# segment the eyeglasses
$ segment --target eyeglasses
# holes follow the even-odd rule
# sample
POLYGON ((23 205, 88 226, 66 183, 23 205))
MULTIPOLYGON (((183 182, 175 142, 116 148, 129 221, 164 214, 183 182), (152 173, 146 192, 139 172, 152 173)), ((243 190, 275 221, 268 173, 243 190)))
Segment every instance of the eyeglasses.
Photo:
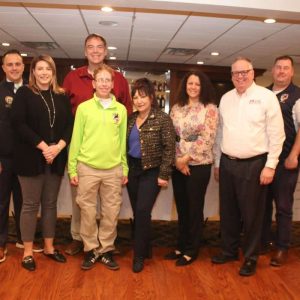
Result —
POLYGON ((98 78, 93 80, 95 80, 95 82, 100 83, 107 83, 105 84, 110 83, 112 82, 112 79, 106 78, 98 78))
POLYGON ((247 69, 249 70, 236 71, 232 71, 231 74, 233 77, 238 77, 240 75, 244 77, 246 77, 250 71, 254 70, 252 69, 247 69))

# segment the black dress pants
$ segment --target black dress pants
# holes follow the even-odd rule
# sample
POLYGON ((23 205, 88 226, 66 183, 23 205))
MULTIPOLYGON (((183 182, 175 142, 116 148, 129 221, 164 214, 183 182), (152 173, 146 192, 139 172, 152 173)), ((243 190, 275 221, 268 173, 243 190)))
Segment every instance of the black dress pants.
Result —
POLYGON ((8 238, 8 229, 9 207, 11 194, 13 196, 14 212, 15 221, 16 227, 16 237, 18 241, 21 241, 20 224, 20 217, 22 205, 22 196, 21 189, 17 175, 13 171, 12 163, 12 159, 8 158, 0 158, 1 165, 0 178, 0 247, 5 246, 8 238))
POLYGON ((147 258, 151 253, 151 212, 160 190, 160 186, 158 186, 158 182, 159 168, 154 168, 146 170, 142 170, 140 159, 128 158, 129 170, 127 188, 133 212, 134 220, 134 256, 147 258))
POLYGON ((202 234, 204 217, 203 213, 205 196, 206 190, 209 182, 211 171, 211 164, 205 165, 190 166, 190 175, 186 176, 176 169, 174 168, 172 176, 173 189, 178 217, 178 228, 179 232, 177 249, 185 254, 195 259, 198 255, 202 234))
POLYGON ((240 242, 241 221, 244 235, 242 247, 243 253, 246 259, 251 259, 256 260, 258 256, 260 244, 262 226, 265 206, 267 186, 260 185, 260 175, 266 161, 266 155, 252 159, 244 160, 234 160, 222 155, 220 165, 220 205, 221 227, 222 248, 224 255, 237 255, 240 242))

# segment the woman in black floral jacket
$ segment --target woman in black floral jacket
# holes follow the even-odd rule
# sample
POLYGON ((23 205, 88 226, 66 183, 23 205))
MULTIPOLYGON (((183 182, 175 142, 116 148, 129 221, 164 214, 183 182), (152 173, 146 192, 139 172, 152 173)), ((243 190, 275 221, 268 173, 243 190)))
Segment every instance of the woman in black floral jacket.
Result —
POLYGON ((169 178, 170 178, 175 155, 175 131, 170 117, 159 109, 157 103, 153 84, 147 78, 141 78, 136 81, 132 89, 132 95, 133 103, 137 111, 130 116, 128 121, 127 142, 128 163, 129 167, 128 182, 127 186, 134 217, 134 249, 133 272, 139 272, 143 270, 144 266, 144 259, 151 257, 150 235, 151 231, 151 212, 161 187, 167 187, 169 178))

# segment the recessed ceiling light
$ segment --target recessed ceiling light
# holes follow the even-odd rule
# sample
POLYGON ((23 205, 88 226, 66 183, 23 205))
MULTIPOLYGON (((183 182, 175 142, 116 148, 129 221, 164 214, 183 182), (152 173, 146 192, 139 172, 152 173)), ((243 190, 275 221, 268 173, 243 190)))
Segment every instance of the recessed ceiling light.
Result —
POLYGON ((276 20, 271 18, 267 19, 266 20, 265 18, 264 23, 271 24, 276 23, 276 20))
POLYGON ((211 52, 210 54, 213 56, 219 56, 220 55, 219 52, 211 52))
POLYGON ((9 47, 10 45, 10 43, 4 42, 3 41, 2 46, 9 47))
POLYGON ((108 46, 107 49, 110 50, 116 50, 118 48, 114 46, 108 46))
POLYGON ((116 57, 114 56, 110 56, 109 59, 112 60, 116 60, 116 57))
POLYGON ((111 12, 114 10, 110 7, 106 6, 102 7, 101 6, 101 11, 106 12, 111 12))
POLYGON ((118 22, 112 21, 99 21, 99 24, 103 26, 110 26, 115 27, 113 26, 118 26, 118 22))
POLYGON ((29 55, 26 53, 21 53, 22 58, 23 57, 27 57, 29 55))
POLYGON ((197 61, 197 64, 202 65, 205 63, 202 61, 197 61))

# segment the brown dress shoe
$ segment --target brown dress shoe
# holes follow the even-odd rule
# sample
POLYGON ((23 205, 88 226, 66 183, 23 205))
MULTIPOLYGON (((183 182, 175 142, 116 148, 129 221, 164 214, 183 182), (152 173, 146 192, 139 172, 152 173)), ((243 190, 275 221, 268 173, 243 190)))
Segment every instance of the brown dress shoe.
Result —
POLYGON ((270 265, 278 267, 278 266, 282 266, 286 261, 288 256, 288 250, 281 250, 277 249, 274 254, 271 258, 270 265))
POLYGON ((68 248, 65 251, 65 253, 72 256, 77 254, 81 252, 82 250, 83 252, 83 243, 82 241, 74 240, 69 244, 68 248))

